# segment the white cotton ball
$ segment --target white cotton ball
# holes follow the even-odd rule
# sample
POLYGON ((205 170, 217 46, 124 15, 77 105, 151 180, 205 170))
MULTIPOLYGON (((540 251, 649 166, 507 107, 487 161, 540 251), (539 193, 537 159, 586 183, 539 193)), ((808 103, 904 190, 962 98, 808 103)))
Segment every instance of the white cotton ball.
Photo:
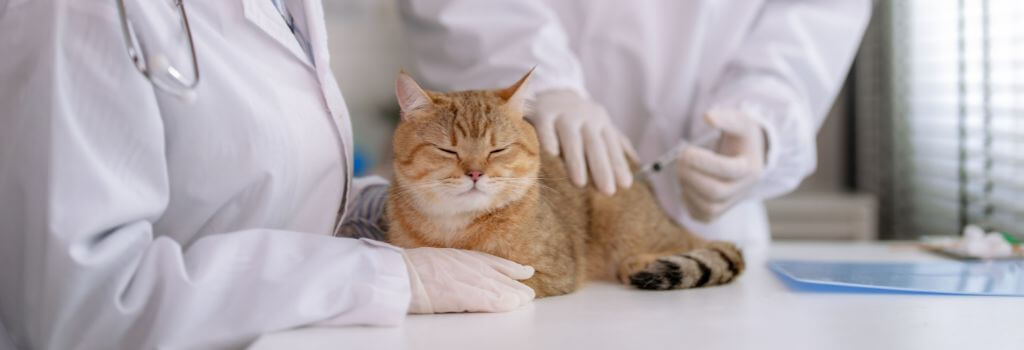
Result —
POLYGON ((990 232, 985 235, 984 239, 988 242, 999 242, 1004 244, 1008 244, 1003 237, 1001 233, 997 232, 990 232))
POLYGON ((978 226, 973 224, 965 226, 963 230, 963 234, 964 238, 969 240, 982 239, 985 234, 984 230, 978 226))
POLYGON ((984 241, 984 236, 985 234, 983 229, 976 225, 966 225, 963 230, 963 236, 957 244, 961 248, 963 252, 970 256, 984 256, 987 252, 987 246, 984 241))
POLYGON ((1001 245, 994 248, 990 248, 991 256, 994 257, 1007 257, 1012 255, 1013 248, 1009 245, 1001 245))
POLYGON ((1012 246, 1004 238, 1001 233, 995 232, 991 232, 985 236, 984 240, 990 257, 998 257, 1009 256, 1012 252, 1012 246))
POLYGON ((983 257, 988 256, 988 246, 984 240, 980 239, 967 239, 962 243, 965 253, 970 256, 983 257))

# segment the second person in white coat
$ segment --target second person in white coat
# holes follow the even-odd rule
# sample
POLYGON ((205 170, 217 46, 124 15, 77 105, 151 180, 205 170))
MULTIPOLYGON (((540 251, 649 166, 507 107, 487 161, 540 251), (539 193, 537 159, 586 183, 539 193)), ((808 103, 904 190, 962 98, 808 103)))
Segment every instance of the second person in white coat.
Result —
POLYGON ((869 17, 870 0, 819 1, 815 0, 645 1, 586 0, 400 0, 401 8, 413 53, 414 67, 427 87, 444 90, 486 88, 508 83, 536 65, 533 86, 536 96, 535 112, 530 116, 548 153, 563 154, 573 181, 582 186, 590 178, 601 191, 609 193, 634 181, 623 154, 633 153, 630 144, 635 145, 637 160, 650 161, 684 141, 698 140, 710 133, 722 133, 717 142, 684 150, 673 167, 650 178, 663 209, 683 225, 706 236, 734 241, 749 246, 768 242, 768 224, 762 200, 792 191, 815 167, 815 136, 846 74, 869 17))

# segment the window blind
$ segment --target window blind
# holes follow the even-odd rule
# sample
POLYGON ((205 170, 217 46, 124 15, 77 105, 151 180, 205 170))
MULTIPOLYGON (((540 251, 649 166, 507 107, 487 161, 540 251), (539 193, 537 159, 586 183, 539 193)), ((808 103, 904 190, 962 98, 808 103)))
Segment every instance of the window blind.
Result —
POLYGON ((893 116, 901 127, 894 131, 900 143, 899 151, 892 161, 900 163, 898 175, 906 187, 901 192, 904 204, 895 219, 904 221, 903 229, 912 229, 915 235, 957 235, 964 224, 975 223, 989 229, 1024 236, 1024 102, 1024 0, 910 0, 888 2, 880 5, 891 6, 891 39, 893 116))

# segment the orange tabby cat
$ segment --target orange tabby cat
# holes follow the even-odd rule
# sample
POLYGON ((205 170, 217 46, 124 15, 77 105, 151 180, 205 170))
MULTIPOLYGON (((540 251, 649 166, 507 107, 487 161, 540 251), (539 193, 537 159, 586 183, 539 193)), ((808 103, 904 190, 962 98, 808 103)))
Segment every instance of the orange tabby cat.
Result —
POLYGON ((396 92, 401 109, 401 121, 393 137, 395 177, 388 200, 389 235, 391 243, 408 248, 427 246, 479 250, 536 268, 535 276, 523 282, 534 289, 538 297, 566 294, 578 289, 586 279, 614 279, 644 289, 675 289, 729 283, 744 270, 743 254, 731 243, 703 240, 673 222, 659 207, 648 185, 641 180, 609 197, 591 188, 577 188, 569 182, 561 159, 541 153, 534 128, 524 118, 524 88, 530 73, 508 88, 491 91, 467 91, 443 93, 422 90, 404 71, 397 79, 396 92))

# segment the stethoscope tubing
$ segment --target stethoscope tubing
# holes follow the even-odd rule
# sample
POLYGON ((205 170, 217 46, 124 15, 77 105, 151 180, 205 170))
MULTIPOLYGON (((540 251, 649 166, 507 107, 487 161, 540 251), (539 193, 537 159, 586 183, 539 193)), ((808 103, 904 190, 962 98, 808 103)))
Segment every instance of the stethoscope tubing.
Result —
POLYGON ((178 9, 186 34, 193 70, 193 78, 187 81, 181 71, 169 63, 167 57, 161 54, 147 55, 144 51, 144 46, 140 41, 127 14, 125 0, 117 0, 117 7, 123 36, 129 58, 132 63, 139 72, 157 88, 187 100, 194 99, 195 95, 194 91, 200 80, 200 73, 193 35, 183 0, 175 0, 175 5, 178 9), (155 76, 156 73, 161 73, 169 79, 162 79, 155 76))

